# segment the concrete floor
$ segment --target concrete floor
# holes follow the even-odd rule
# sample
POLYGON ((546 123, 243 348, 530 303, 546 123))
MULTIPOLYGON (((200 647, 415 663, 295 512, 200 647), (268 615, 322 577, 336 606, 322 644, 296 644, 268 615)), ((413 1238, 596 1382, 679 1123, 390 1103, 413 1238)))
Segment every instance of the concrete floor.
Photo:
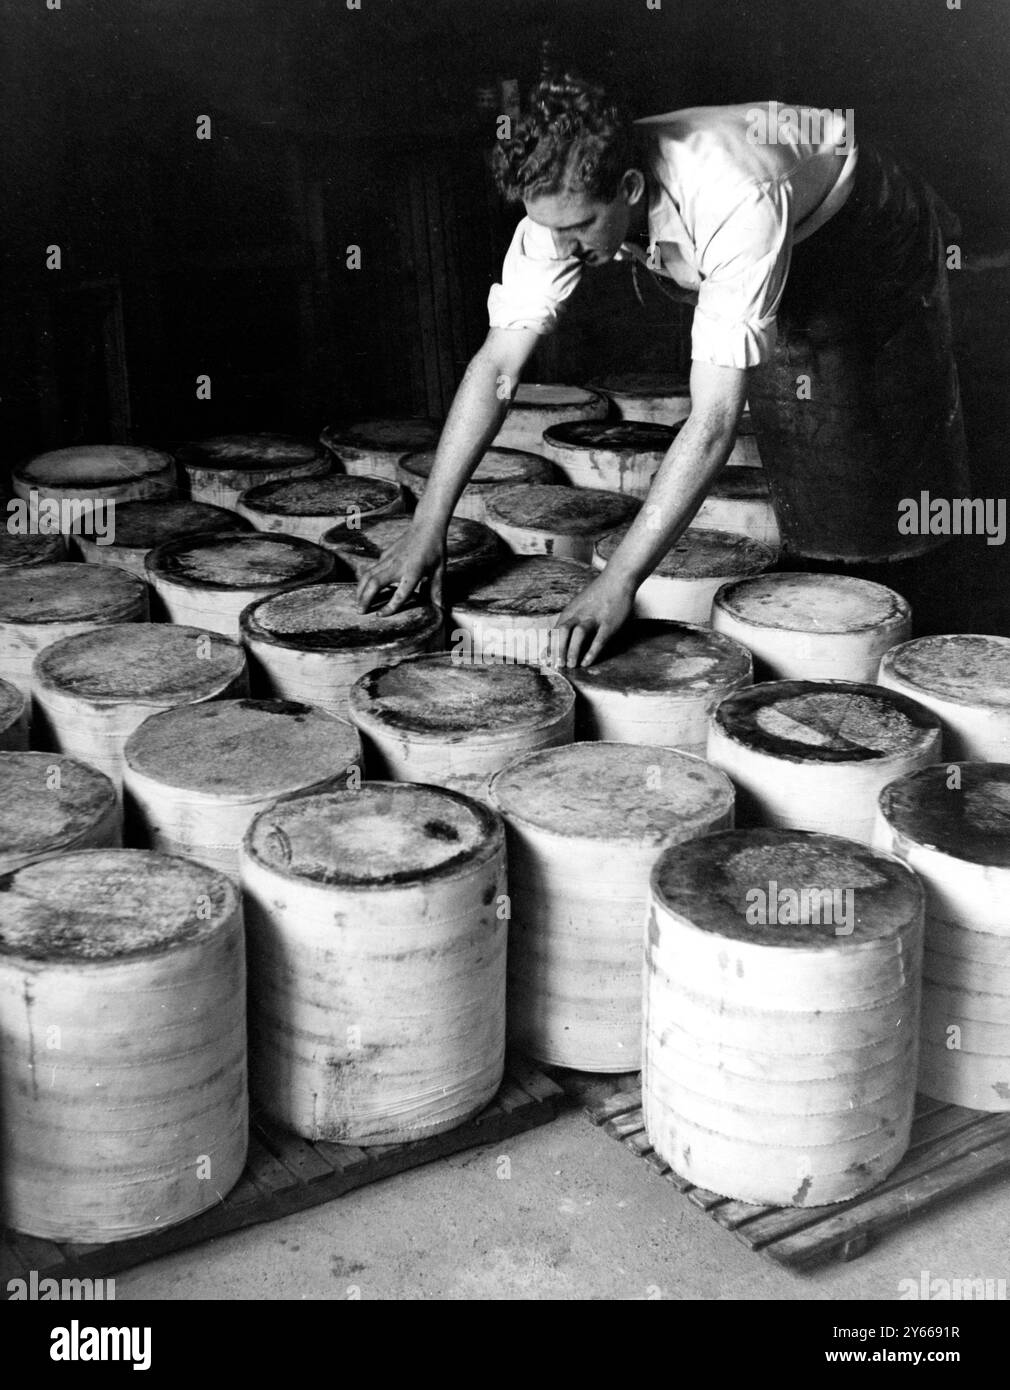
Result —
POLYGON ((593 1126, 582 1111, 574 1108, 541 1129, 399 1175, 311 1210, 225 1237, 116 1277, 117 1300, 346 1300, 637 1300, 641 1299, 768 1300, 897 1300, 900 1280, 922 1277, 1010 1279, 1010 1183, 991 1183, 896 1228, 861 1258, 800 1277, 745 1249, 619 1143, 593 1126), (509 1158, 510 1177, 499 1177, 502 1157, 509 1158))

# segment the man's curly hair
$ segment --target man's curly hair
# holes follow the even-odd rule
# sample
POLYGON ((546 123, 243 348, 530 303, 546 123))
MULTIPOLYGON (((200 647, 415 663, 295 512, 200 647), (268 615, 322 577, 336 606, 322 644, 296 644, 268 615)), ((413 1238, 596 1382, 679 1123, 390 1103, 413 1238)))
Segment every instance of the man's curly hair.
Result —
POLYGON ((572 72, 542 80, 531 92, 529 102, 511 140, 500 141, 493 153, 492 166, 498 190, 509 203, 555 193, 567 188, 607 202, 616 197, 621 177, 635 163, 631 118, 614 94, 572 72))

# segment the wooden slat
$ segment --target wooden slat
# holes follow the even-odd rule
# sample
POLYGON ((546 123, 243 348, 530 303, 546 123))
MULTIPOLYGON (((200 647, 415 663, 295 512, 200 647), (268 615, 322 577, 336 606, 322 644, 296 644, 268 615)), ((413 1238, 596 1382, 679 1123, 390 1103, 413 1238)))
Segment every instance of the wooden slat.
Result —
POLYGON ((713 1217, 724 1228, 733 1231, 750 1222, 779 1210, 773 1207, 751 1204, 728 1198, 722 1205, 713 1211, 713 1217))
POLYGON ((657 1153, 654 1150, 645 1155, 645 1161, 647 1165, 660 1175, 665 1175, 671 1171, 668 1163, 657 1153))
POLYGON ((8 1237, 9 1242, 27 1269, 34 1269, 40 1272, 47 1271, 62 1264, 64 1257, 59 1247, 51 1241, 12 1231, 8 1237))
POLYGON ((26 1266, 16 1250, 5 1239, 0 1245, 0 1289, 4 1289, 8 1280, 14 1278, 26 1278, 30 1267, 26 1266))
POLYGON ((367 1150, 353 1145, 339 1145, 317 1140, 314 1146, 331 1165, 337 1173, 344 1174, 354 1173, 363 1168, 368 1168, 371 1161, 367 1150))
POLYGON ((587 1108, 587 1113, 594 1124, 602 1125, 611 1119, 637 1109, 641 1109, 642 1100, 640 1086, 633 1089, 621 1090, 606 1099, 587 1108))
POLYGON ((272 1194, 282 1192, 298 1185, 298 1178, 289 1171, 273 1154, 269 1152, 255 1134, 250 1133, 246 1172, 265 1193, 272 1194))
POLYGON ((332 1176, 335 1169, 313 1146, 300 1138, 283 1130, 263 1116, 257 1115, 251 1120, 253 1131, 264 1145, 293 1176, 302 1182, 311 1182, 317 1179, 332 1176))
POLYGON ((913 1121, 909 1149, 906 1158, 914 1153, 924 1145, 930 1144, 939 1138, 955 1133, 978 1121, 979 1112, 953 1106, 946 1106, 913 1121))
POLYGON ((625 1146, 638 1156, 643 1157, 647 1154, 653 1152, 652 1144, 644 1129, 639 1133, 635 1133, 627 1136, 624 1141, 625 1146))
POLYGON ((722 1195, 699 1187, 692 1187, 687 1193, 688 1199, 694 1205, 707 1212, 728 1200, 722 1195))
POLYGON ((603 1127, 606 1133, 613 1137, 621 1139, 629 1135, 644 1131, 644 1119, 642 1111, 639 1107, 624 1114, 618 1115, 607 1121, 603 1127))
POLYGON ((521 1059, 510 1056, 506 1062, 505 1075, 535 1100, 543 1103, 550 1102, 558 1104, 564 1099, 564 1092, 558 1085, 521 1059))
POLYGON ((531 1098, 518 1084, 506 1076, 496 1098, 498 1104, 506 1114, 511 1114, 530 1104, 531 1098))
POLYGON ((932 1114, 947 1107, 944 1103, 933 1099, 921 1093, 917 1093, 915 1100, 915 1105, 913 1114, 915 1118, 932 1114))

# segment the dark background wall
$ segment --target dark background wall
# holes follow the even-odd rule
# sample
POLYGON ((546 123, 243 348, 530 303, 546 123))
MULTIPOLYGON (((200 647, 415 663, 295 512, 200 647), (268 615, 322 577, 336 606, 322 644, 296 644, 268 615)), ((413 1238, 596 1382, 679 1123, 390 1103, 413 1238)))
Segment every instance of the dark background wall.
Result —
MULTIPOLYGON (((1010 246, 1010 107, 1005 98, 1010 42, 1005 0, 963 0, 959 11, 940 0, 663 0, 659 11, 639 0, 362 0, 358 11, 341 0, 60 0, 22 1, 8 19, 0 73, 5 159, 2 445, 4 461, 46 446, 99 438, 161 440, 237 427, 311 431, 339 416, 388 411, 440 414, 486 327, 485 300, 517 213, 501 208, 490 189, 483 152, 494 132, 494 112, 480 109, 479 92, 504 78, 534 81, 545 39, 589 69, 618 75, 644 113, 686 105, 773 98, 856 109, 857 135, 889 144, 919 167, 961 217, 967 268, 955 287, 974 442, 993 466, 1007 436, 1008 271, 991 261, 1010 246), (197 116, 211 116, 212 139, 196 140, 197 116), (49 245, 61 247, 62 270, 44 268, 49 245), (195 398, 199 374, 211 376, 211 400, 195 398), (361 246, 361 269, 347 268, 349 245, 361 246)), ((626 267, 612 266, 589 277, 562 333, 539 354, 535 374, 581 381, 605 369, 680 366, 684 347, 683 310, 653 297, 637 303, 626 267)))

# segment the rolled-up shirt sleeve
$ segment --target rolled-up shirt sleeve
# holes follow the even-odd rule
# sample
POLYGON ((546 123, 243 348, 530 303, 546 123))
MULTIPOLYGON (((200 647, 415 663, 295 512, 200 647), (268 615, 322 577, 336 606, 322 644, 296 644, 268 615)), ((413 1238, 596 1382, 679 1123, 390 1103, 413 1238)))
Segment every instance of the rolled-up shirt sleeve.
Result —
POLYGON ((488 300, 489 323, 492 328, 533 330, 538 333, 549 333, 555 329, 560 311, 579 283, 583 267, 576 258, 559 256, 550 230, 524 217, 518 225, 503 264, 501 282, 492 286, 488 300))
POLYGON ((701 282, 692 330, 692 359, 728 367, 749 368, 769 361, 777 336, 776 314, 788 273, 792 248, 790 192, 786 184, 751 185, 700 241, 698 263, 701 282))

